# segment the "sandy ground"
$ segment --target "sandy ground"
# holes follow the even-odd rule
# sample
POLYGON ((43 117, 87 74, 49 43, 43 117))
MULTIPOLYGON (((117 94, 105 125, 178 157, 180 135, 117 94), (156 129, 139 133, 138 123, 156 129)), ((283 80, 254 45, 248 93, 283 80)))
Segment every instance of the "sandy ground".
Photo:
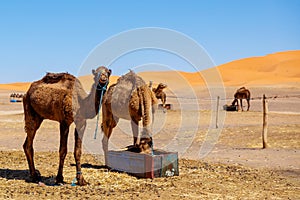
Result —
MULTIPOLYGON (((300 51, 287 51, 259 57, 248 58, 235 61, 198 73, 174 72, 149 72, 140 74, 146 82, 152 81, 156 84, 162 82, 167 84, 167 103, 171 103, 174 109, 164 113, 160 110, 156 111, 153 137, 155 148, 179 152, 179 176, 165 178, 145 179, 138 179, 125 173, 120 173, 109 170, 103 166, 103 154, 101 145, 102 133, 98 133, 97 139, 93 139, 96 119, 89 120, 83 141, 84 145, 82 160, 84 177, 90 184, 84 187, 71 186, 75 173, 74 160, 72 154, 74 146, 74 126, 71 127, 68 145, 68 154, 65 162, 64 175, 66 184, 62 186, 54 186, 58 165, 59 130, 57 122, 45 120, 37 133, 34 143, 36 167, 41 171, 43 181, 47 186, 43 187, 30 182, 28 168, 22 146, 26 136, 24 130, 24 119, 22 103, 9 103, 9 93, 22 93, 28 89, 30 83, 0 84, 0 199, 146 199, 285 199, 300 199, 300 71, 300 51), (222 105, 231 103, 235 89, 245 85, 251 92, 251 106, 249 112, 226 112, 222 110, 222 105), (268 148, 262 150, 262 97, 264 93, 268 98, 269 107, 268 148), (218 111, 218 121, 216 122, 217 98, 221 96, 218 111), (220 82, 226 86, 224 95, 220 95, 224 91, 220 87, 220 82), (204 79, 210 83, 207 90, 204 79)), ((109 149, 119 149, 132 143, 131 129, 128 122, 121 120, 115 129, 110 141, 109 149)), ((91 76, 79 77, 84 87, 88 91, 93 80, 91 76)), ((116 82, 117 76, 111 77, 111 83, 116 82)))
MULTIPOLYGON (((216 100, 210 97, 206 89, 196 86, 197 99, 185 96, 176 96, 172 90, 168 91, 168 103, 172 103, 174 109, 164 114, 160 109, 156 114, 156 124, 154 128, 154 142, 155 148, 179 152, 180 158, 179 164, 180 170, 180 176, 176 177, 149 179, 139 179, 123 173, 113 172, 103 167, 101 144, 102 133, 98 133, 97 140, 93 139, 95 127, 95 119, 89 121, 84 141, 84 155, 82 156, 83 172, 90 185, 85 187, 72 187, 71 183, 75 175, 74 160, 72 154, 74 139, 72 126, 68 144, 69 152, 65 165, 64 175, 67 184, 63 186, 53 186, 58 165, 59 130, 58 123, 47 120, 43 123, 36 136, 34 146, 36 151, 35 162, 43 177, 44 182, 49 186, 41 187, 36 184, 29 183, 28 166, 22 149, 22 145, 25 139, 24 122, 21 103, 9 103, 9 90, 0 90, 0 198, 27 199, 57 199, 84 198, 97 199, 101 198, 114 199, 142 198, 159 199, 171 198, 176 199, 300 199, 300 98, 299 88, 261 87, 254 87, 250 88, 254 98, 251 102, 251 112, 224 112, 220 104, 218 129, 215 128, 215 108, 216 100), (261 133, 262 129, 261 97, 264 92, 269 98, 269 118, 268 141, 270 148, 262 149, 261 133)), ((118 149, 131 144, 131 132, 128 122, 120 121, 119 126, 114 130, 111 140, 110 149, 118 149)), ((226 90, 227 98, 221 102, 230 103, 234 87, 228 87, 226 90)))

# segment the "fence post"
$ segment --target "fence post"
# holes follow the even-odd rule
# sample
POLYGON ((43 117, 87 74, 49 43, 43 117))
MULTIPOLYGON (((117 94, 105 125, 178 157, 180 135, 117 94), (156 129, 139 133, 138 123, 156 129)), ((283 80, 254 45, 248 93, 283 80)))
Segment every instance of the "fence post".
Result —
POLYGON ((267 148, 268 146, 267 142, 267 138, 268 122, 268 102, 267 102, 265 94, 263 96, 263 126, 262 135, 263 149, 267 148))
POLYGON ((219 108, 219 101, 220 97, 218 96, 217 95, 217 100, 216 113, 216 130, 218 127, 218 122, 219 108))

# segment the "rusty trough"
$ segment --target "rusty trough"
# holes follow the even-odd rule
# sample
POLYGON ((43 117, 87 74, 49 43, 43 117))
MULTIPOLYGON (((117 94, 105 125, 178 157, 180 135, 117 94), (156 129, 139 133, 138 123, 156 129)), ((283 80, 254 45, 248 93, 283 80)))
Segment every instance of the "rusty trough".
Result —
POLYGON ((238 111, 238 106, 236 105, 224 105, 223 108, 225 111, 238 111))
POLYGON ((168 152, 160 150, 154 150, 154 155, 137 153, 129 151, 121 150, 119 151, 108 151, 108 165, 111 169, 128 173, 137 177, 142 178, 149 178, 164 177, 177 176, 179 175, 178 160, 178 152, 168 152))

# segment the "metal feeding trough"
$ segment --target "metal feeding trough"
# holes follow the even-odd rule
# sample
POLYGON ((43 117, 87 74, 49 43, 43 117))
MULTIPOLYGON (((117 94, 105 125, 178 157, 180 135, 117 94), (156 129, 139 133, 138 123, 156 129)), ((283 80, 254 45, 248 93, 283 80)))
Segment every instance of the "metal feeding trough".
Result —
MULTIPOLYGON (((173 105, 171 104, 165 104, 165 109, 170 110, 172 110, 173 109, 173 105)), ((158 109, 163 109, 163 104, 158 104, 158 109)))
POLYGON ((236 105, 224 105, 223 108, 224 110, 229 111, 238 111, 238 106, 236 105))
POLYGON ((175 176, 179 176, 178 161, 178 152, 168 152, 160 150, 154 150, 153 155, 147 154, 138 153, 127 151, 121 150, 123 151, 108 151, 108 166, 114 170, 125 172, 132 175, 142 178, 168 177, 175 176))

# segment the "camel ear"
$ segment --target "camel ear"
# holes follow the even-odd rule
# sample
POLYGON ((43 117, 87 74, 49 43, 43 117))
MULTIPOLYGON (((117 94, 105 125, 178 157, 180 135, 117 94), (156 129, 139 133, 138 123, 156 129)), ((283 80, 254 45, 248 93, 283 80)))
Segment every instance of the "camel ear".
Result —
POLYGON ((92 74, 94 75, 98 74, 96 72, 96 70, 92 69, 92 74))
POLYGON ((108 76, 110 76, 112 72, 111 68, 110 70, 109 68, 109 72, 108 76))

